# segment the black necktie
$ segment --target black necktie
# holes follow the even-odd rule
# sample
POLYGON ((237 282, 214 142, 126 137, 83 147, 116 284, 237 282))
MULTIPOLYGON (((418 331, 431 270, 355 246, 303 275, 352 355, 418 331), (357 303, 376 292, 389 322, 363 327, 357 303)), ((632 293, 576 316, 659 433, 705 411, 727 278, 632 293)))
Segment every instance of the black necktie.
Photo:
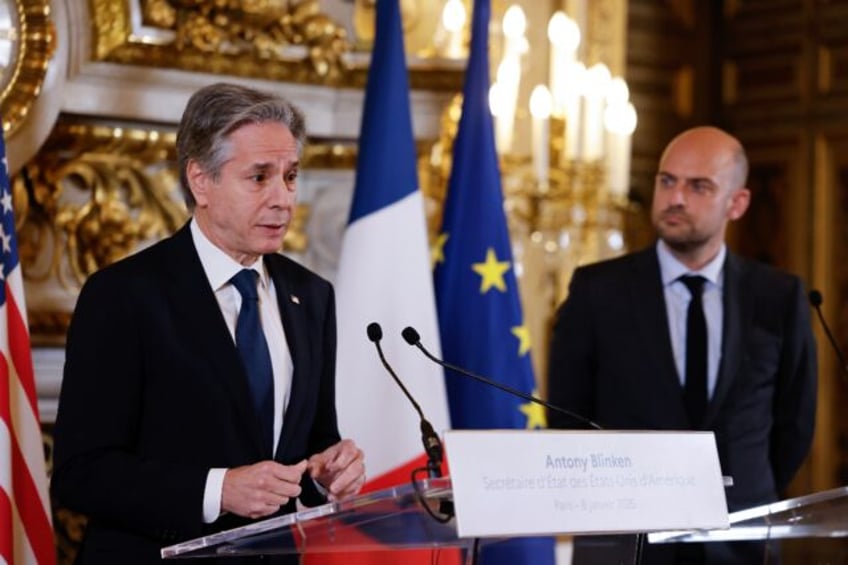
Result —
POLYGON ((237 320, 235 332, 236 346, 247 374, 250 390, 263 433, 263 446, 273 451, 273 373, 268 346, 260 321, 257 287, 257 272, 250 269, 243 269, 230 280, 242 296, 242 303, 237 320))
POLYGON ((686 352, 684 401, 689 414, 692 426, 697 429, 702 424, 707 404, 707 380, 708 346, 707 329, 702 300, 703 285, 706 281, 705 277, 688 275, 679 278, 687 287, 691 295, 687 313, 686 352))

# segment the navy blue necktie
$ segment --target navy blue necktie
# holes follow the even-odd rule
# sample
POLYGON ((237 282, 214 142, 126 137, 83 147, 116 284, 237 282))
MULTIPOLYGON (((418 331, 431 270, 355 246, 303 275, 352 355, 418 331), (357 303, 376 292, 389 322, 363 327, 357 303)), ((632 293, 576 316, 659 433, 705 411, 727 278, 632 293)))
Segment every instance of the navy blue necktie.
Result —
POLYGON ((236 346, 246 372, 251 393, 263 434, 263 447, 273 450, 273 371, 267 342, 260 321, 257 282, 258 273, 250 269, 243 269, 230 280, 242 296, 242 303, 237 320, 235 332, 236 346))
POLYGON ((691 295, 687 316, 685 381, 684 392, 684 400, 692 425, 696 429, 700 427, 703 421, 707 405, 707 364, 708 354, 707 328, 702 301, 703 286, 707 279, 701 276, 686 275, 678 279, 686 285, 691 295))

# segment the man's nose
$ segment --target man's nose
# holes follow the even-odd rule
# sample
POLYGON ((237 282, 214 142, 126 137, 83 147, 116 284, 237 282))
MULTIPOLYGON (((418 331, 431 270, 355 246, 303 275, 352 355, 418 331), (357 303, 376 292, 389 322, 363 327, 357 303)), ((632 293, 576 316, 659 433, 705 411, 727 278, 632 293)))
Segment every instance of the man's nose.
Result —
POLYGON ((685 195, 685 182, 678 180, 670 187, 669 192, 669 202, 674 205, 681 205, 685 204, 686 200, 685 195))
POLYGON ((270 202, 271 206, 288 207, 294 204, 296 193, 294 181, 287 181, 284 177, 280 177, 278 181, 274 183, 274 187, 271 191, 270 202))

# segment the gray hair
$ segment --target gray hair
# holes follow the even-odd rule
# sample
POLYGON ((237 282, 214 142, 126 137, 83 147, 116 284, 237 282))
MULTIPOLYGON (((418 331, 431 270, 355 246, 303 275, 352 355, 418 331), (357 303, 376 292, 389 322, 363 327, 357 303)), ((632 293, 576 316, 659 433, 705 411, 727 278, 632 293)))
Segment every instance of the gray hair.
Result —
POLYGON ((194 161, 215 180, 219 180, 222 167, 228 158, 228 139, 232 133, 246 125, 270 122, 277 122, 287 127, 294 137, 300 155, 306 142, 305 120, 301 111, 291 103, 280 96, 234 84, 216 83, 205 87, 194 93, 189 100, 182 116, 176 138, 176 148, 181 186, 187 207, 192 211, 196 204, 189 185, 186 172, 189 161, 194 161))

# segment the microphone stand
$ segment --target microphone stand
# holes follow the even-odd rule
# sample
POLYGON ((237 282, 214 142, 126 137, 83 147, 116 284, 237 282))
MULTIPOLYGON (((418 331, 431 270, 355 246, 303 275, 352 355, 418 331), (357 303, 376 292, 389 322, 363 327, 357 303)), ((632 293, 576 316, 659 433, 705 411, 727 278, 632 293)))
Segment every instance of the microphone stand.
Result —
POLYGON ((811 304, 815 310, 821 325, 839 361, 844 382, 848 374, 848 364, 841 349, 831 331, 825 319, 821 310, 821 305, 823 302, 822 294, 816 289, 810 291, 808 297, 811 304))
POLYGON ((487 385, 492 386, 510 394, 531 402, 541 405, 549 409, 565 415, 591 428, 598 430, 603 429, 600 425, 593 421, 576 413, 555 405, 536 397, 471 372, 463 368, 444 361, 431 354, 421 343, 419 333, 409 325, 402 332, 402 336, 407 343, 420 349, 427 358, 443 367, 472 378, 487 385))
POLYGON ((411 472, 411 483, 422 507, 434 520, 440 523, 446 523, 454 517, 454 511, 452 501, 446 500, 439 500, 439 515, 429 506, 420 487, 417 475, 422 472, 426 472, 429 478, 441 478, 441 467, 443 460, 443 446, 431 423, 427 420, 420 406, 389 364, 384 355, 380 342, 382 338, 382 329, 378 323, 372 322, 367 327, 367 336, 375 345, 381 363, 413 406, 419 416, 422 441, 427 458, 427 463, 425 467, 417 468, 411 472))

